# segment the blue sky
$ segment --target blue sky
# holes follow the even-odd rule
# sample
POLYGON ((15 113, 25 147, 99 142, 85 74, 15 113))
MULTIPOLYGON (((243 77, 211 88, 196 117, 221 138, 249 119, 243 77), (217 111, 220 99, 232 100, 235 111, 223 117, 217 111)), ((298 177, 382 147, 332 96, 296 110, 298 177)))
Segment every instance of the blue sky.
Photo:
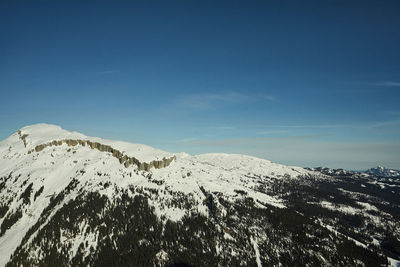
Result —
POLYGON ((92 1, 34 1, 0 1, 0 140, 24 126, 41 122, 57 124, 66 129, 79 131, 85 134, 146 144, 173 152, 183 151, 193 154, 209 152, 220 152, 248 154, 290 165, 342 167, 349 169, 365 169, 379 164, 400 169, 400 15, 400 3, 396 1, 326 1, 92 1))

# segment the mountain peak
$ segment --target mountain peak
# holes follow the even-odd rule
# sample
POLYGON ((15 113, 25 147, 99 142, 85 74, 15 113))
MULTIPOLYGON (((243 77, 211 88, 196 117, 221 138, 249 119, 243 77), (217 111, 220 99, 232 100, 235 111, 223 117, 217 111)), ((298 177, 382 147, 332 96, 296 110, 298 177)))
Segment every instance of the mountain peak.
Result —
POLYGON ((42 123, 38 123, 36 124, 28 125, 21 128, 20 130, 33 131, 41 131, 45 130, 52 131, 59 131, 63 129, 59 126, 54 124, 42 123))
POLYGON ((400 170, 391 169, 378 165, 377 167, 368 169, 366 172, 366 173, 378 176, 385 177, 400 177, 400 170))
POLYGON ((142 144, 136 144, 127 142, 110 140, 94 137, 87 136, 78 132, 74 132, 63 129, 59 126, 50 124, 41 123, 24 127, 19 130, 1 143, 4 149, 12 148, 16 148, 19 153, 25 153, 34 150, 39 146, 44 147, 55 142, 70 142, 73 146, 76 143, 81 146, 85 143, 86 146, 90 142, 103 149, 107 148, 111 150, 120 152, 121 156, 134 157, 141 162, 146 162, 148 163, 155 160, 158 161, 164 158, 169 158, 174 157, 174 154, 164 151, 142 144))

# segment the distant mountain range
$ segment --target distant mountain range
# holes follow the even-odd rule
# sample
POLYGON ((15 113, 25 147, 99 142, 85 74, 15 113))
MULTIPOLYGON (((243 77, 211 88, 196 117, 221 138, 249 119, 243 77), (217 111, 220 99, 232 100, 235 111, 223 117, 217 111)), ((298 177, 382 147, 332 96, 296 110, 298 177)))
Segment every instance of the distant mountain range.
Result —
POLYGON ((382 166, 378 166, 375 168, 371 168, 365 171, 350 171, 342 169, 335 169, 324 167, 309 168, 305 168, 305 169, 313 171, 317 171, 327 175, 336 175, 347 176, 351 176, 355 174, 366 174, 375 176, 379 177, 390 178, 400 178, 400 170, 390 169, 386 168, 382 166))
POLYGON ((400 261, 400 179, 383 178, 396 172, 378 167, 365 172, 351 172, 340 169, 317 168, 309 169, 282 165, 250 156, 234 154, 213 154, 191 155, 184 153, 171 153, 143 145, 102 139, 64 130, 56 125, 40 124, 22 128, 0 143, 0 266, 206 266, 396 266, 400 261))
POLYGON ((395 177, 400 177, 400 170, 389 169, 381 166, 377 166, 376 168, 372 168, 364 172, 366 173, 382 177, 392 178, 395 177))

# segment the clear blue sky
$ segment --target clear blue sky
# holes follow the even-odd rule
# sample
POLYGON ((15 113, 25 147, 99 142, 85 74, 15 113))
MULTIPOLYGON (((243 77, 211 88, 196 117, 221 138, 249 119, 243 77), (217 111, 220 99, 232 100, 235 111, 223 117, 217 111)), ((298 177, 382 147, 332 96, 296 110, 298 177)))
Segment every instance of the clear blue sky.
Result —
POLYGON ((0 140, 5 138, 22 126, 43 122, 59 125, 66 129, 79 131, 85 134, 146 144, 173 152, 183 151, 193 154, 209 152, 243 153, 290 165, 342 167, 349 169, 368 168, 379 164, 400 170, 400 1, 167 1, 25 1, 6 1, 0 1, 0 140))

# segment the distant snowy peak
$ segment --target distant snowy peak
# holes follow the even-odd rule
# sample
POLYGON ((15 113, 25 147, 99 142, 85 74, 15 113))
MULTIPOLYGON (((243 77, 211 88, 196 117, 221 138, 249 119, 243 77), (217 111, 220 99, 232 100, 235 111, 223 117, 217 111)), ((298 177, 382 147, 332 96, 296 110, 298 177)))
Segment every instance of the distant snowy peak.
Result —
POLYGON ((382 177, 392 178, 395 177, 400 177, 400 170, 389 169, 382 166, 378 166, 375 168, 371 168, 366 171, 366 173, 382 177))
POLYGON ((382 166, 378 166, 375 168, 371 168, 365 171, 352 171, 341 169, 335 169, 324 167, 308 168, 304 168, 311 171, 321 172, 320 173, 331 176, 343 176, 362 175, 360 176, 370 175, 387 178, 393 178, 400 177, 400 170, 388 169, 382 166))
POLYGON ((311 171, 321 172, 320 173, 331 176, 350 176, 357 172, 343 170, 345 169, 333 169, 325 167, 318 167, 314 168, 304 168, 311 171))

